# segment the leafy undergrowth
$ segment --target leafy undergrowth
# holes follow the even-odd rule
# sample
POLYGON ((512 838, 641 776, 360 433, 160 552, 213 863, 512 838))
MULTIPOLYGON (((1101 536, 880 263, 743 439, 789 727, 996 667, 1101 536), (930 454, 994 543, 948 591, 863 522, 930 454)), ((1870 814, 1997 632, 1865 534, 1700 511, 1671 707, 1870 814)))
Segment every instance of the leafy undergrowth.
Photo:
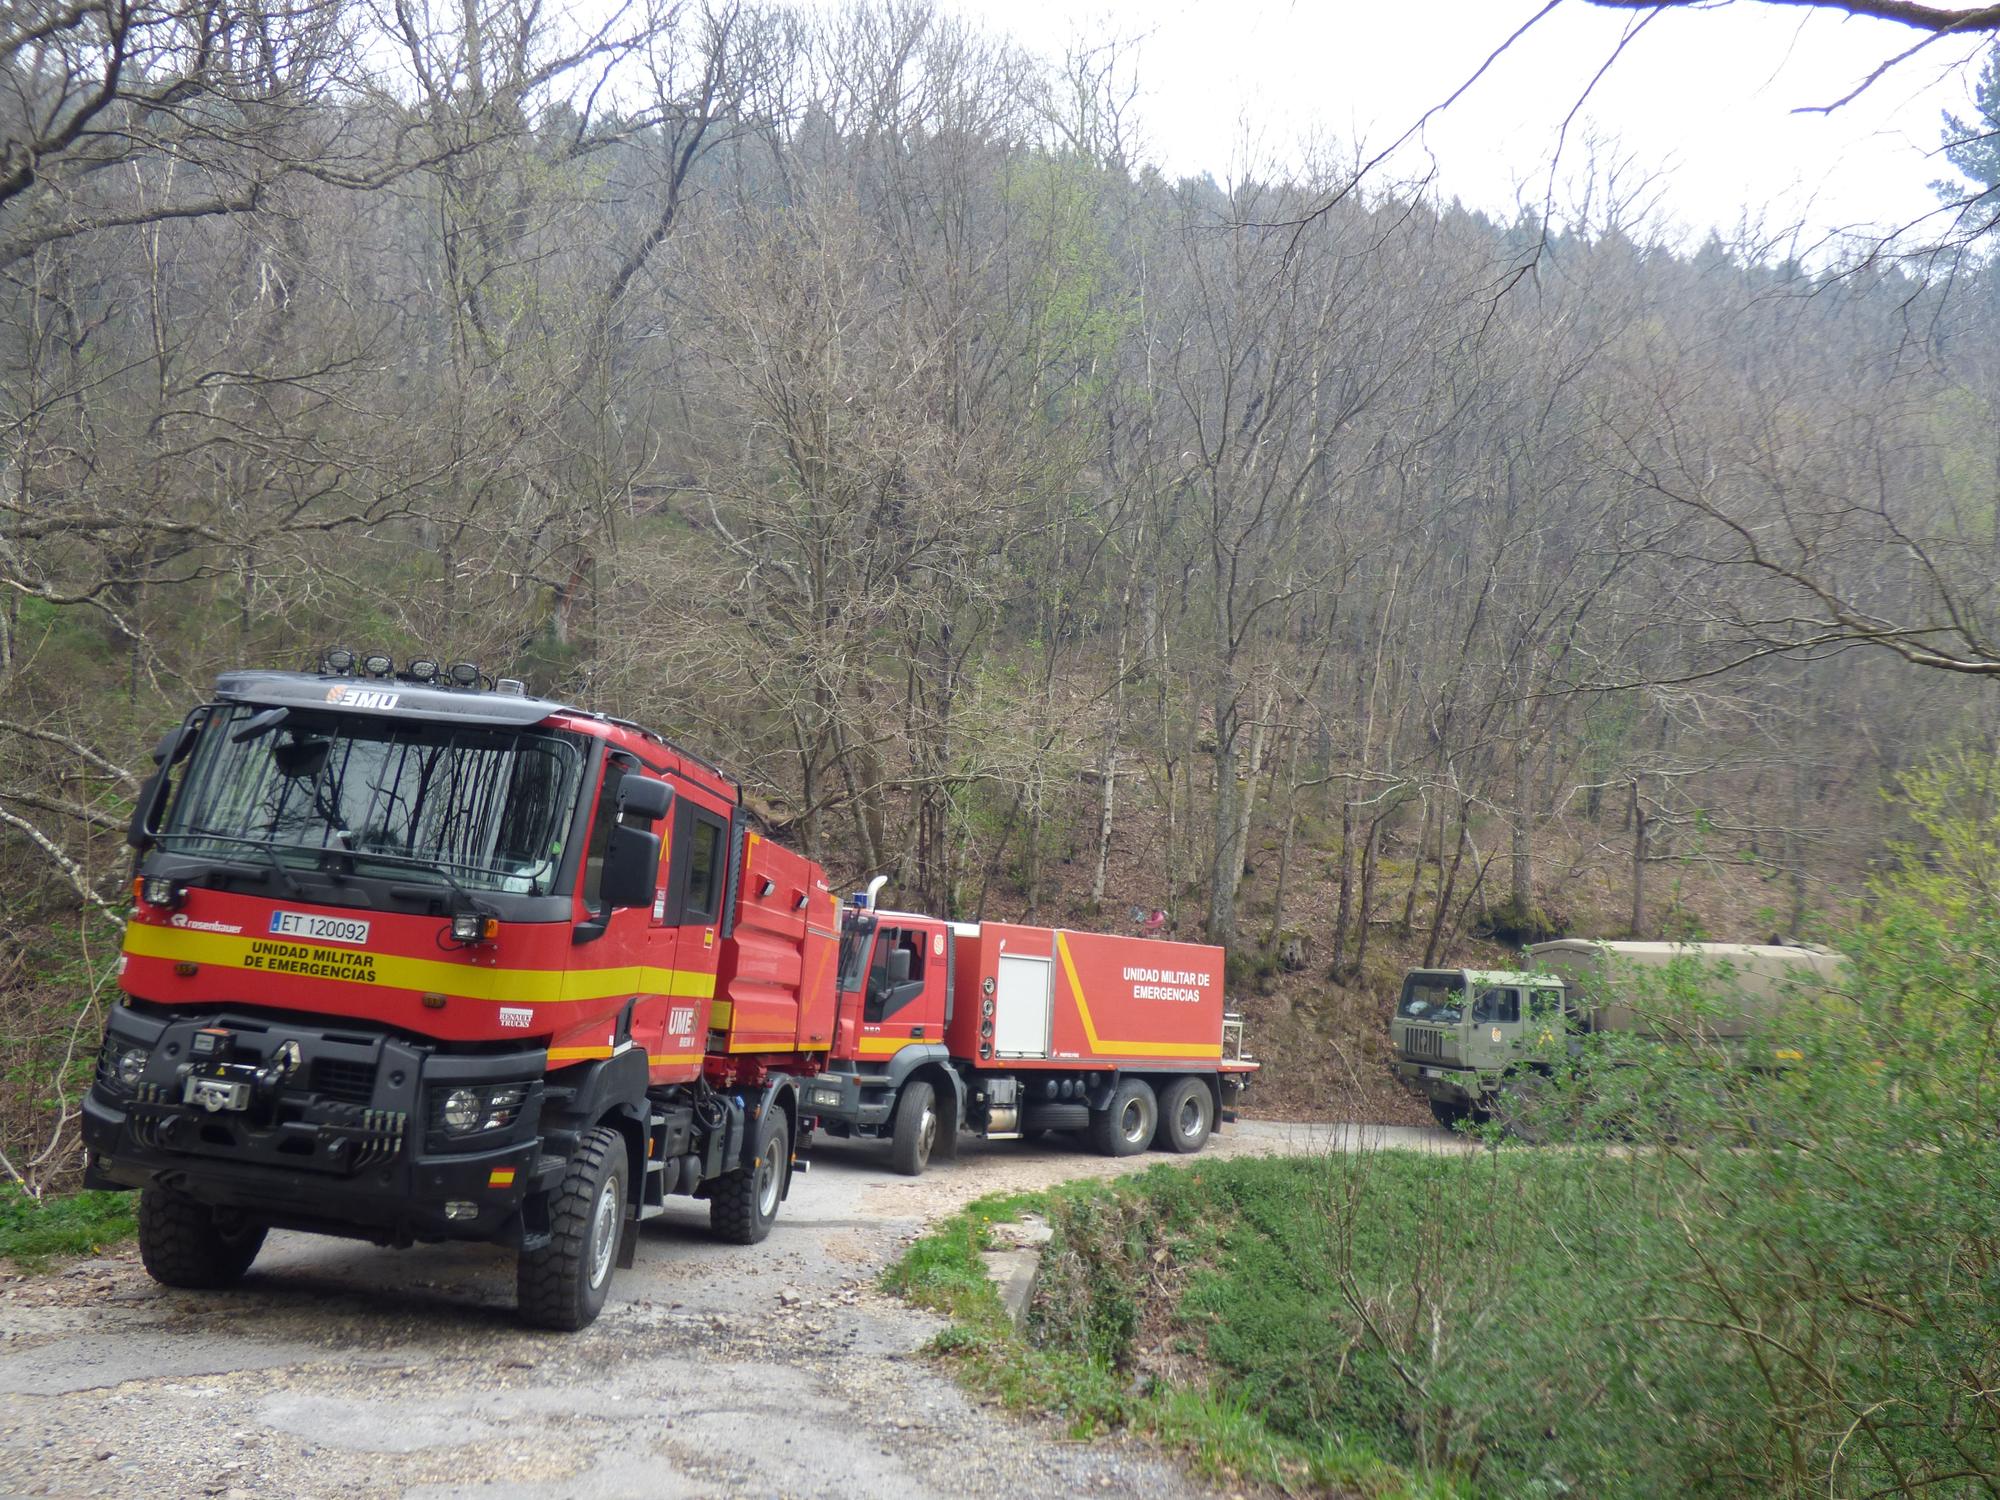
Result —
MULTIPOLYGON (((1112 1261, 1090 1262, 1067 1240, 1065 1226, 1106 1222, 1105 1215, 1137 1207, 1156 1179, 1182 1179, 1197 1185, 1205 1174, 1161 1166, 1124 1186, 1074 1182, 1041 1193, 997 1195, 976 1201, 913 1245, 885 1277, 886 1288, 953 1320, 933 1342, 932 1352, 950 1360, 962 1384, 1014 1410, 1057 1415, 1078 1439, 1126 1428, 1149 1436, 1184 1455, 1196 1470, 1210 1477, 1273 1488, 1286 1493, 1359 1495, 1382 1500, 1456 1495, 1455 1486, 1423 1480, 1379 1459, 1366 1443, 1328 1433, 1303 1440, 1275 1429, 1248 1392, 1227 1393, 1199 1380, 1184 1384, 1132 1367, 1131 1336, 1143 1323, 1139 1305, 1126 1296, 1112 1261), (1046 1254, 1025 1338, 1010 1322, 980 1257, 990 1245, 989 1230, 1031 1211, 1060 1227, 1046 1254), (1107 1272, 1093 1286, 1093 1264, 1107 1272)), ((1212 1254, 1221 1242, 1213 1233, 1194 1230, 1177 1241, 1189 1253, 1212 1254)), ((1151 1265, 1158 1250, 1133 1240, 1132 1249, 1151 1265)))
POLYGON ((49 1259, 92 1254, 132 1236, 136 1232, 135 1195, 128 1193, 87 1191, 36 1200, 12 1185, 0 1186, 0 1261, 11 1261, 31 1269, 40 1269, 49 1259))

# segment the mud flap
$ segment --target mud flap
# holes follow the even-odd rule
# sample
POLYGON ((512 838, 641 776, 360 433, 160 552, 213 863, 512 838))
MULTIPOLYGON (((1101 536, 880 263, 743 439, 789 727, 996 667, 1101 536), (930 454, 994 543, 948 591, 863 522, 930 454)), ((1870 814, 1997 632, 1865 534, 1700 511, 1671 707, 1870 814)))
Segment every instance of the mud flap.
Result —
POLYGON ((631 1269, 635 1263, 639 1234, 639 1223, 637 1219, 628 1215, 621 1229, 615 1262, 616 1269, 631 1269))

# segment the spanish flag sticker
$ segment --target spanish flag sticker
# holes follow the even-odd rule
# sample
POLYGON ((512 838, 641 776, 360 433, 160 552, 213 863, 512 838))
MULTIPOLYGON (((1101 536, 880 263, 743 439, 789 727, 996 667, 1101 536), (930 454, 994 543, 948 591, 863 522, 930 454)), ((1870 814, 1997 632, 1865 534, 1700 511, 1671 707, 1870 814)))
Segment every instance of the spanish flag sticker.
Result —
POLYGON ((488 1188, 503 1188, 512 1186, 515 1179, 516 1169, 509 1167, 494 1168, 489 1175, 488 1188))

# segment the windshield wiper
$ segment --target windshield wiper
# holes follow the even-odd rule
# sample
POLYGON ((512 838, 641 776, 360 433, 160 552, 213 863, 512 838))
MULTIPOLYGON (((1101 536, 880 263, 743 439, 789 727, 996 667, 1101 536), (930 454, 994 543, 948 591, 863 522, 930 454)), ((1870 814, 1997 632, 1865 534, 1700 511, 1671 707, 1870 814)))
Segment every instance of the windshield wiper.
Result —
MULTIPOLYGON (((173 833, 159 835, 158 842, 172 853, 172 840, 185 840, 196 842, 226 843, 255 850, 263 854, 283 893, 294 898, 298 897, 300 889, 296 876, 278 857, 279 844, 274 839, 256 840, 245 837, 213 833, 173 833)), ((301 847, 293 844, 284 847, 301 847)))
MULTIPOLYGON (((342 849, 335 852, 349 863, 351 869, 355 861, 374 861, 433 872, 440 876, 458 902, 463 904, 458 908, 489 916, 497 916, 498 912, 483 901, 454 877, 445 861, 373 850, 342 849)), ((469 869, 479 867, 467 865, 469 869)))

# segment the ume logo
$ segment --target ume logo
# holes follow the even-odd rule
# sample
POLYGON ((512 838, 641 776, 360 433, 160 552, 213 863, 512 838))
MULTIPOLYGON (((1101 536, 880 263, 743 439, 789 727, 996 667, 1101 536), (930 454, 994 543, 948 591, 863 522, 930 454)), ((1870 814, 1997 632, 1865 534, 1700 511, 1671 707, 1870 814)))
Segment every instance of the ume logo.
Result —
POLYGON ((350 686, 338 686, 328 690, 325 701, 341 706, 388 711, 395 708, 399 700, 400 693, 350 686))
POLYGON ((667 1030, 671 1034, 681 1035, 692 1033, 694 1026, 694 1009, 690 1007, 676 1007, 670 1013, 667 1030))

